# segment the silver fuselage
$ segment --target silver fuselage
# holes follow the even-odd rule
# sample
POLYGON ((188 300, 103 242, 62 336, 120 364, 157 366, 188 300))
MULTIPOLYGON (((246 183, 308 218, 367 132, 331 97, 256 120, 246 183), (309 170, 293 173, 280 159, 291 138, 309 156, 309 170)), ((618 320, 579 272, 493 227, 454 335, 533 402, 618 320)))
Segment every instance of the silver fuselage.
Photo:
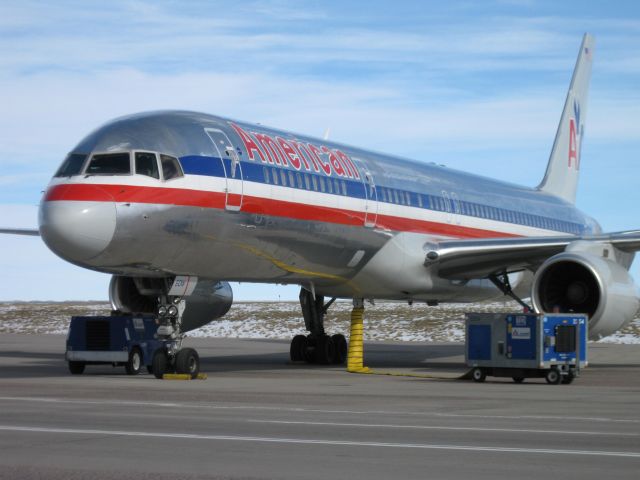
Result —
MULTIPOLYGON (((443 239, 599 234, 598 224, 564 200, 538 190, 505 183, 435 165, 389 156, 314 138, 199 113, 166 110, 118 118, 90 134, 71 151, 88 157, 78 174, 54 177, 43 198, 40 210, 40 232, 47 245, 62 258, 83 267, 114 274, 145 277, 187 275, 220 280, 310 285, 319 293, 333 296, 438 301, 476 301, 501 294, 486 280, 446 281, 426 270, 421 262, 430 245, 443 239), (87 174, 86 167, 94 154, 137 151, 171 155, 179 159, 184 175, 170 180, 134 173, 114 175, 87 174)), ((526 288, 526 275, 512 279, 526 288)))

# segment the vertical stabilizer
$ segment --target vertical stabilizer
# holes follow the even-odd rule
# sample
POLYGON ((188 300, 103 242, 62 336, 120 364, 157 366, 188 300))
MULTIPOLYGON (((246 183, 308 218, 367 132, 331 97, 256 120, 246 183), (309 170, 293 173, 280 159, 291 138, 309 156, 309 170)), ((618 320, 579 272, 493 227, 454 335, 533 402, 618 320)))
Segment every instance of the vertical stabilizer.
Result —
POLYGON ((580 49, 553 146, 545 175, 537 189, 560 197, 574 204, 575 202, 580 165, 581 150, 587 106, 587 101, 594 47, 594 38, 589 34, 585 34, 580 49))

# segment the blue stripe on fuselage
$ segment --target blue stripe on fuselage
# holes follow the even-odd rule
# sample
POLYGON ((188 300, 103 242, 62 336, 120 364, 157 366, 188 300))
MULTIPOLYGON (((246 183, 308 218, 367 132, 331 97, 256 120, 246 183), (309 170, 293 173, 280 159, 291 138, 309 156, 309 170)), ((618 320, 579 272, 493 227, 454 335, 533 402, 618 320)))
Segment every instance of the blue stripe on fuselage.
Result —
MULTIPOLYGON (((377 202, 386 203, 448 213, 448 214, 487 219, 509 224, 520 225, 575 234, 589 233, 585 225, 561 219, 496 207, 458 200, 459 213, 454 213, 449 199, 430 194, 408 191, 377 184, 377 202)), ((365 184, 359 181, 282 168, 274 165, 243 162, 241 164, 243 180, 258 183, 300 189, 313 192, 333 194, 366 200, 365 184), (327 186, 331 181, 331 192, 327 186)), ((231 173, 231 160, 209 156, 190 155, 179 158, 186 175, 198 175, 225 178, 225 170, 231 173)))

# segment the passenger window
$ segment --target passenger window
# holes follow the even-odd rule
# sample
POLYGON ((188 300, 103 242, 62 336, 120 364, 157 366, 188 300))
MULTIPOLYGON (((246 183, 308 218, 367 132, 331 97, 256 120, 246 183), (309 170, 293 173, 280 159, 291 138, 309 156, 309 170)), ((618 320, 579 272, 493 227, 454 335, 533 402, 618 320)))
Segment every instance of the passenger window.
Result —
POLYGON ((89 175, 122 175, 131 173, 130 156, 129 152, 124 153, 102 154, 94 154, 85 173, 89 175))
POLYGON ((162 154, 160 156, 162 167, 164 181, 176 178, 182 177, 183 175, 180 165, 177 158, 168 155, 162 154))
POLYGON ((265 183, 270 183, 269 171, 267 167, 263 167, 263 172, 265 183))
POLYGON ((83 165, 87 157, 87 154, 69 153, 58 170, 54 176, 57 177, 69 177, 74 175, 78 175, 82 170, 83 165))
POLYGON ((300 190, 301 188, 302 190, 303 186, 302 176, 300 172, 298 172, 296 173, 297 185, 300 190))
POLYGON ((307 174, 304 175, 305 186, 306 190, 311 190, 310 179, 309 175, 307 174))
POLYGON ((155 153, 145 152, 135 152, 135 170, 137 174, 148 176, 154 178, 159 179, 159 172, 158 168, 157 159, 155 153))
POLYGON ((327 192, 329 193, 333 193, 333 186, 332 181, 331 179, 327 179, 327 192))
POLYGON ((295 182, 294 175, 292 171, 288 171, 289 182, 289 186, 294 187, 295 187, 295 182))
POLYGON ((286 174, 284 170, 280 170, 280 174, 281 182, 283 186, 287 186, 287 183, 286 174))
POLYGON ((274 186, 279 184, 278 178, 278 174, 277 170, 273 169, 271 169, 272 178, 274 186))
POLYGON ((311 177, 313 185, 313 189, 314 191, 318 191, 318 187, 316 175, 311 177))
POLYGON ((343 195, 347 196, 347 189, 346 182, 344 181, 341 182, 342 191, 343 195))
POLYGON ((325 192, 325 179, 322 177, 319 178, 320 190, 323 192, 325 192))
POLYGON ((338 179, 334 179, 334 190, 336 194, 340 194, 340 188, 339 181, 338 179))
POLYGON ((411 196, 409 192, 405 192, 406 200, 406 204, 410 206, 411 206, 411 196))

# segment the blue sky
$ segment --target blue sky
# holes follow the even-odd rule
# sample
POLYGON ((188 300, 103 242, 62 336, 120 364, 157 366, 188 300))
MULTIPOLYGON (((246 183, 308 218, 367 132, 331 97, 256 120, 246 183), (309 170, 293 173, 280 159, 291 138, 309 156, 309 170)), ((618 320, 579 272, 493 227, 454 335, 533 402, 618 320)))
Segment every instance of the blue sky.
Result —
MULTIPOLYGON (((91 130, 114 117, 139 111, 172 108, 203 111, 319 136, 330 126, 333 140, 428 161, 533 187, 543 175, 582 34, 587 30, 597 37, 582 159, 578 206, 598 219, 606 230, 638 229, 640 126, 640 6, 637 2, 499 0, 478 2, 398 1, 389 2, 271 1, 241 2, 60 1, 56 2, 4 1, 0 5, 0 222, 2 226, 35 226, 40 193, 67 152, 91 130)), ((0 299, 106 299, 108 276, 69 266, 49 252, 37 238, 1 236, 0 299)), ((247 285, 234 286, 237 299, 296 298, 296 288, 247 285)), ((640 268, 634 264, 633 273, 639 279, 640 268)))

